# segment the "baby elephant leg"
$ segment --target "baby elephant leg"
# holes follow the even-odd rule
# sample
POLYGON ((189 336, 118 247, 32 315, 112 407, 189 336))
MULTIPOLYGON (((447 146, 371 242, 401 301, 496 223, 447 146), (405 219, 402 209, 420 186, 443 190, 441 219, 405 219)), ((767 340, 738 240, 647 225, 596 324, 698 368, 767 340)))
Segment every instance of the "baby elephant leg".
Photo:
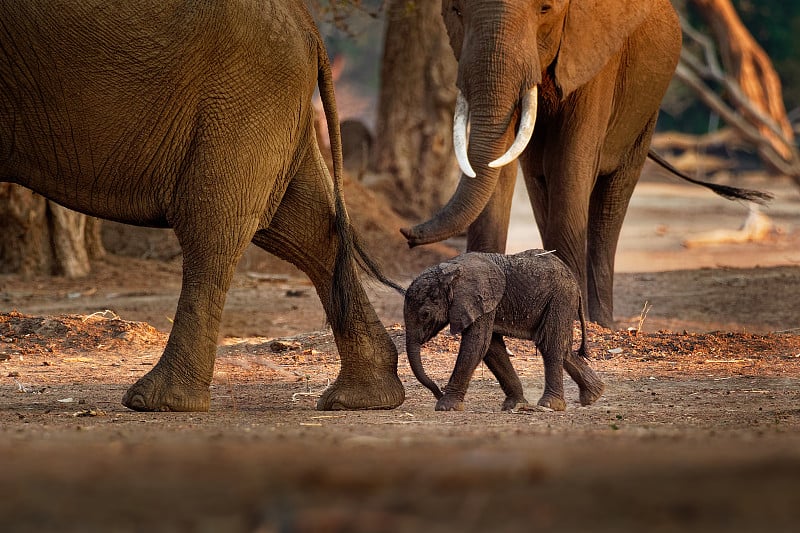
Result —
POLYGON ((564 361, 564 368, 570 376, 577 384, 579 388, 579 398, 581 405, 586 406, 595 402, 602 394, 604 390, 604 384, 600 378, 588 364, 584 358, 576 355, 570 351, 564 361))
POLYGON ((455 366, 448 383, 443 390, 443 396, 436 402, 435 411, 464 411, 464 400, 469 382, 476 368, 487 353, 492 336, 491 329, 494 319, 494 313, 492 312, 478 318, 462 332, 461 344, 455 366))
POLYGON ((514 409, 519 405, 528 403, 524 396, 522 384, 512 365, 502 336, 498 334, 493 334, 487 354, 484 358, 484 362, 497 379, 506 396, 502 406, 502 411, 508 411, 514 409))
POLYGON ((566 403, 564 399, 563 382, 563 371, 564 355, 565 349, 548 349, 540 347, 543 356, 545 379, 545 388, 541 398, 537 403, 540 406, 549 408, 558 411, 564 411, 566 408, 566 403))

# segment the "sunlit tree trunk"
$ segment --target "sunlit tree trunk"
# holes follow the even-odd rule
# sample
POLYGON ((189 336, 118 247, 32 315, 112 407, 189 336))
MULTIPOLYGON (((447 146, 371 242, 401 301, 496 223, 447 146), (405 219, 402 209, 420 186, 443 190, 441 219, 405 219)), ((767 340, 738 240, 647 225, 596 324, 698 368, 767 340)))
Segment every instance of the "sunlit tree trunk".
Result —
POLYGON ((100 221, 64 208, 22 187, 6 183, 0 183, 0 273, 17 273, 27 276, 42 274, 53 274, 75 277, 86 276, 90 271, 90 259, 102 257, 104 253, 99 231, 100 221))
POLYGON ((372 169, 390 179, 394 206, 401 215, 413 218, 426 218, 443 205, 452 193, 459 175, 452 148, 452 120, 456 94, 455 81, 457 67, 441 17, 441 3, 436 1, 389 0, 386 6, 386 26, 376 133, 376 148, 372 169))

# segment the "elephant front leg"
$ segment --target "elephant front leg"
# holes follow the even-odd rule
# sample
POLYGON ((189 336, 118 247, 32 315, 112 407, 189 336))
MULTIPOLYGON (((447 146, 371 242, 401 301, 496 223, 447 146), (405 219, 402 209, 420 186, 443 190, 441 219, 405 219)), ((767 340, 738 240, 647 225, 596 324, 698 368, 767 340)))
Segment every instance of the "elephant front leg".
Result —
POLYGON ((522 384, 517 374, 512 365, 502 336, 498 334, 493 334, 487 354, 484 358, 484 362, 497 379, 506 396, 502 406, 502 411, 510 411, 520 405, 528 403, 524 396, 522 384))
POLYGON ((204 232, 203 221, 195 220, 196 224, 187 235, 175 229, 183 246, 184 260, 182 288, 172 329, 162 357, 153 369, 131 386, 122 399, 123 405, 136 411, 208 411, 210 406, 210 386, 212 379, 220 321, 226 295, 237 262, 249 239, 242 235, 255 230, 256 221, 237 221, 228 225, 219 221, 204 232))
POLYGON ((464 400, 469 383, 475 370, 482 359, 486 356, 492 336, 492 328, 495 313, 493 312, 480 317, 462 332, 462 337, 460 347, 455 366, 448 383, 443 390, 443 396, 437 402, 435 409, 439 411, 464 411, 464 400))
POLYGON ((196 287, 188 288, 184 285, 168 342, 161 359, 150 371, 129 388, 122 400, 123 405, 137 411, 208 411, 210 406, 210 386, 213 376, 217 334, 219 329, 219 317, 204 309, 203 300, 215 299, 211 309, 221 309, 225 296, 211 296, 208 292, 215 292, 196 287))

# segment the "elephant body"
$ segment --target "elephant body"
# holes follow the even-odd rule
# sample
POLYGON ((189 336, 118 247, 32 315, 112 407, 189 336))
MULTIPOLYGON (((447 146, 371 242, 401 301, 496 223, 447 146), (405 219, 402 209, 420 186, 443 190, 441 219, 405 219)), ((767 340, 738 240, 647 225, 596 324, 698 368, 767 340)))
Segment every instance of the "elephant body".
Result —
POLYGON ((459 66, 457 85, 460 93, 454 135, 464 174, 450 202, 428 222, 402 230, 411 246, 442 240, 468 229, 467 251, 504 252, 517 165, 508 163, 518 158, 544 248, 555 250, 578 278, 591 319, 609 327, 613 322, 613 275, 616 246, 627 206, 647 155, 660 104, 678 60, 681 47, 681 32, 678 17, 668 0, 499 0, 489 3, 478 0, 442 0, 442 13, 459 66), (467 122, 470 126, 468 140, 465 135, 467 122))
POLYGON ((67 207, 90 215, 137 225, 174 228, 183 252, 183 282, 172 331, 160 362, 127 391, 122 403, 136 410, 207 410, 221 311, 237 261, 250 241, 301 268, 313 281, 332 326, 343 365, 339 377, 318 402, 320 408, 393 407, 403 402, 403 388, 396 375, 397 353, 360 285, 353 254, 362 253, 354 241, 341 190, 341 145, 328 60, 320 35, 302 0, 223 0, 216 2, 181 0, 28 0, 0 5, 0 180, 20 184, 67 207), (326 168, 314 135, 312 97, 318 84, 330 127, 334 162, 333 179, 326 168))
POLYGON ((586 362, 587 356, 585 325, 579 286, 574 276, 565 264, 554 255, 543 250, 530 250, 514 255, 471 252, 426 269, 412 282, 407 291, 404 307, 407 355, 414 375, 437 396, 436 410, 461 410, 469 381, 475 369, 482 360, 497 378, 506 396, 502 409, 507 410, 526 402, 521 383, 510 361, 502 336, 533 340, 542 354, 545 370, 545 389, 538 405, 564 411, 566 405, 563 394, 563 368, 576 381, 580 390, 580 400, 583 405, 592 404, 603 392, 603 383, 586 362), (463 335, 453 374, 443 392, 423 371, 420 355, 422 345, 441 331, 449 323, 453 333, 463 335), (582 338, 577 355, 572 353, 573 321, 576 314, 580 317, 582 338))

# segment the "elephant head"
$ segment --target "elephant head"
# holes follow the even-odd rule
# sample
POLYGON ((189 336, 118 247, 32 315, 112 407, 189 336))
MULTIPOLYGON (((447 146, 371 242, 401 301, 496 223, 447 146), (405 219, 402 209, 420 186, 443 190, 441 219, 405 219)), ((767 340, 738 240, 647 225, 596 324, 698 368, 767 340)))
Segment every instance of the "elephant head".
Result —
POLYGON ((525 150, 534 132, 538 108, 564 99, 592 79, 621 48, 629 35, 647 16, 651 8, 651 0, 498 0, 491 2, 479 0, 442 0, 442 13, 454 53, 459 62, 457 81, 458 94, 454 122, 454 145, 463 176, 453 197, 430 221, 402 230, 411 246, 440 241, 462 232, 479 216, 495 190, 501 167, 512 162, 525 150))
POLYGON ((417 277, 407 290, 404 305, 404 317, 406 329, 406 349, 411 369, 419 381, 434 393, 437 399, 442 397, 441 389, 426 375, 421 362, 421 346, 434 337, 449 323, 452 334, 460 334, 480 317, 495 311, 504 295, 506 286, 505 275, 499 266, 485 257, 474 254, 467 254, 429 268, 417 277))

